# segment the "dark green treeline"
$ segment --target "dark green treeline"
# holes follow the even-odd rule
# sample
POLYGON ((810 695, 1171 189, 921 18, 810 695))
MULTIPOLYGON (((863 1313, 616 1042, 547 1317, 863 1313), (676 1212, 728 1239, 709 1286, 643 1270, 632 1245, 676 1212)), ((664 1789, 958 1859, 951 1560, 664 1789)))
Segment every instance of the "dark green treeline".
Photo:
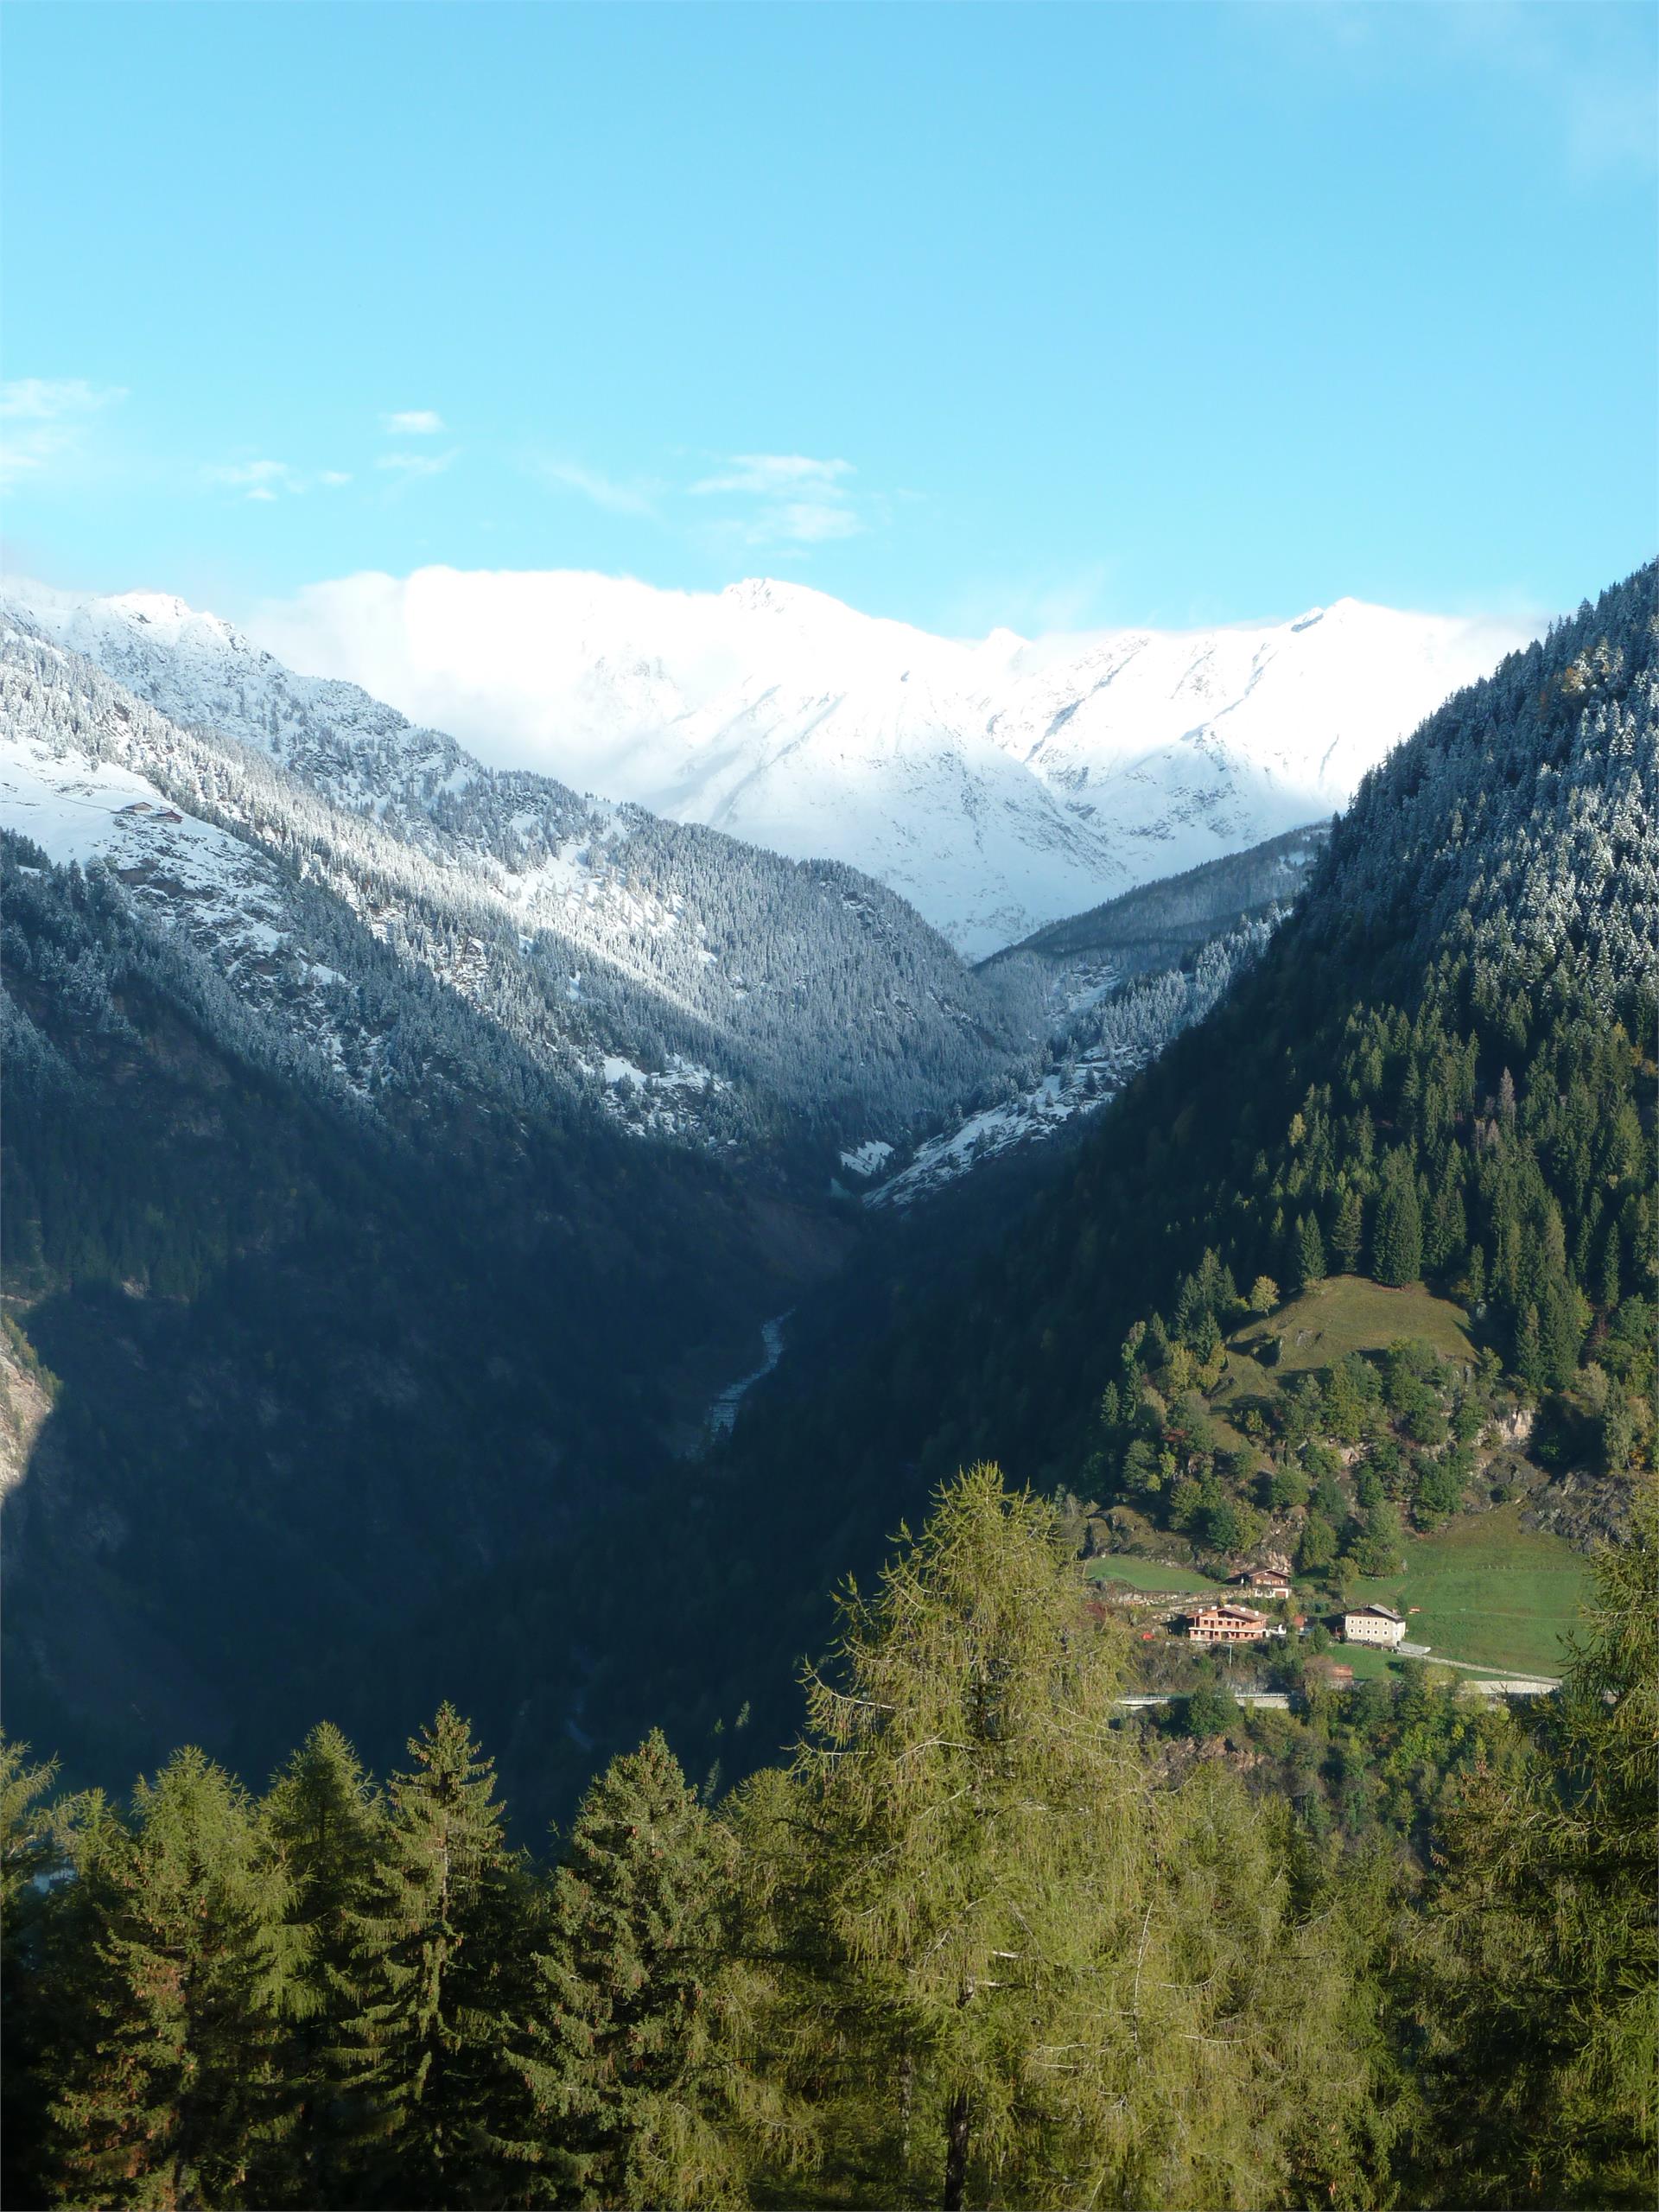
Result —
POLYGON ((1091 1614, 1046 1506, 982 1466, 957 1480, 868 1595, 847 1592, 837 1643, 808 1681, 809 1724, 793 1758, 715 1805, 689 1787, 660 1734, 610 1764, 543 1866, 509 1846, 491 1764, 449 1707, 411 1742, 407 1767, 377 1784, 334 1727, 319 1726, 257 1799, 195 1751, 182 1751, 120 1811, 96 1796, 51 1802, 52 1773, 11 1748, 3 1769, 5 2203, 99 2207, 891 2205, 1639 2205, 1653 2196, 1655 1646, 1659 1520, 1649 1485, 1630 1544, 1605 1554, 1566 1693, 1501 1756, 1484 1754, 1439 1803, 1432 1850, 1340 1849, 1214 1757, 1176 1773, 1115 1703, 1126 1673, 1122 1630, 1091 1614))

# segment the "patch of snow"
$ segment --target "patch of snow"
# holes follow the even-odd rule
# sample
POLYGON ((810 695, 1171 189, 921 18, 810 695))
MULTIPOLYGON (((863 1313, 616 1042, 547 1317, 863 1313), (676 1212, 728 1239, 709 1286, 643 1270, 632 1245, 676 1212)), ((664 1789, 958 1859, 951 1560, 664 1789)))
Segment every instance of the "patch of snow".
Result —
POLYGON ((849 1172, 862 1178, 868 1178, 877 1173, 893 1155, 893 1146, 879 1140, 868 1140, 851 1151, 842 1151, 840 1154, 841 1164, 849 1172))
POLYGON ((1073 1067, 1052 1072, 1014 1098, 969 1116, 953 1128, 922 1144, 905 1168, 867 1192, 864 1202, 868 1207, 906 1206, 948 1185, 985 1160, 1020 1145, 1052 1136, 1077 1116, 1089 1114, 1107 1103, 1146 1056, 1121 1054, 1113 1058, 1081 1060, 1073 1067))

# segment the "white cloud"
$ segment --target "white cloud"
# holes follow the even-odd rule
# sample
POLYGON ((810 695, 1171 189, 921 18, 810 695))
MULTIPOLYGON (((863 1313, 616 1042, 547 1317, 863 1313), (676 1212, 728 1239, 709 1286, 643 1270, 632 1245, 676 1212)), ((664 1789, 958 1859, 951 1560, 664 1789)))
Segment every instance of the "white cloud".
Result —
POLYGON ((1512 106, 1528 100, 1539 124, 1541 151, 1552 141, 1565 173, 1577 184, 1652 174, 1659 159, 1659 86, 1655 78, 1652 10, 1644 7, 1578 5, 1564 10, 1516 0, 1424 0, 1422 4, 1378 6, 1376 0, 1326 0, 1316 6, 1281 0, 1243 11, 1256 34, 1290 43, 1299 56, 1319 56, 1353 80, 1424 81, 1433 73, 1484 73, 1505 82, 1501 96, 1512 106))
POLYGON ((287 463, 272 460, 257 460, 250 462, 219 465, 208 471, 213 480, 230 486, 246 488, 250 493, 261 492, 267 497, 273 496, 275 487, 295 488, 295 474, 287 463))
POLYGON ((307 487, 304 480, 286 463, 274 460, 262 459, 243 463, 230 463, 210 467, 207 473, 211 482, 241 491, 248 500, 261 503, 275 502, 281 494, 301 494, 307 487))
POLYGON ((849 507, 810 501, 787 502, 771 519, 772 534, 783 541, 807 544, 845 538, 860 533, 866 525, 849 507))
POLYGON ((540 457, 530 463, 532 474, 553 487, 574 491, 609 512, 646 516, 655 514, 654 486, 621 482, 577 464, 540 457))
POLYGON ((442 419, 435 410, 409 410, 389 413, 383 417, 383 427, 386 434, 395 435, 422 436, 440 435, 445 428, 442 419))
POLYGON ((728 457, 725 474, 703 479, 689 487, 694 494, 744 494, 764 497, 777 497, 810 486, 815 489, 836 486, 840 480, 855 473, 852 464, 840 459, 821 460, 798 454, 739 454, 728 457))
POLYGON ((727 456, 720 471, 690 485, 690 494, 749 502, 747 512, 735 513, 714 526, 709 534, 714 538, 751 547, 799 550, 854 537, 869 528, 868 502, 856 500, 848 480, 857 474, 853 464, 842 459, 791 454, 746 454, 727 456))
POLYGON ((379 456, 375 466, 382 471, 395 473, 404 480, 413 480, 435 476, 447 470, 457 457, 457 449, 441 455, 393 453, 379 456))
POLYGON ((249 500, 270 502, 283 495, 302 495, 317 485, 334 488, 352 481, 349 474, 328 469, 308 474, 281 461, 262 459, 213 466, 206 472, 210 482, 241 491, 249 500))
POLYGON ((91 414, 125 397, 124 387, 96 387, 83 379, 55 380, 20 378, 0 384, 0 418, 53 422, 91 414))
POLYGON ((97 387, 84 379, 55 380, 29 378, 0 382, 0 418, 21 426, 0 441, 0 486, 7 486, 44 472, 53 462, 75 454, 92 417, 126 397, 124 387, 97 387))

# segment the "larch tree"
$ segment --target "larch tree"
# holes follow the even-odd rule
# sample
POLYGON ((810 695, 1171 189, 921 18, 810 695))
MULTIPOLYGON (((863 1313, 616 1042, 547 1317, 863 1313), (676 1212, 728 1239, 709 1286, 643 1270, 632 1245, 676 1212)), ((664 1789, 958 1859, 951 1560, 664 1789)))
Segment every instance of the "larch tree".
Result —
POLYGON ((1366 2069, 1344 2028, 1341 1948, 1295 1933, 1273 1835, 1229 1787, 1203 1798, 1157 1792, 1135 1738, 1115 1725, 1124 1660, 1119 1633, 1088 1616, 1048 1506, 979 1465, 944 1489, 920 1538, 906 1543, 869 1599, 849 1592, 830 1660, 809 1679, 810 1730, 791 1770, 757 1778, 741 1802, 750 1948, 775 1974, 769 2063, 796 2090, 787 2152, 817 2161, 818 2196, 859 2204, 1166 2202, 1201 2207, 1274 2202, 1297 2188, 1338 2183, 1366 2069), (1311 2088, 1298 2063, 1323 2042, 1322 2069, 1311 2088), (1280 1967, 1300 1944, 1304 1955, 1294 1989, 1280 1967))
POLYGON ((1448 1823, 1424 1919, 1414 1935, 1417 2026, 1438 2126, 1429 2154, 1427 2183, 1473 2207, 1649 2206, 1659 2159, 1659 1962, 1652 1897, 1659 1783, 1659 1485, 1646 1475, 1637 1494, 1630 1540, 1598 1555, 1587 1627, 1576 1642, 1560 1702, 1542 1720, 1538 1742, 1521 1776, 1478 1773, 1448 1823))
POLYGON ((290 2060, 302 2116, 293 2143, 287 2194, 293 2202, 315 2202, 327 2176, 349 2158, 349 2142, 360 2126, 360 2113, 339 2078, 339 2046, 346 2024, 360 2014, 366 1995, 359 1974, 359 1919, 368 1903, 384 1834, 384 1809, 352 1746, 336 1727, 325 1722, 314 1728, 273 1781, 258 1812, 263 1843, 283 1874, 293 1956, 284 1998, 292 2024, 290 2060))

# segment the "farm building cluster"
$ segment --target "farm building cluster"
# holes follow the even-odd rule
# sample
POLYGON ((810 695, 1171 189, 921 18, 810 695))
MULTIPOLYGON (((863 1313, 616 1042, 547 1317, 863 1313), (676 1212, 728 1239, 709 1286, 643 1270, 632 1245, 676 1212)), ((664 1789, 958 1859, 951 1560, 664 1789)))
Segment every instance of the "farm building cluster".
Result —
MULTIPOLYGON (((1308 1614, 1293 1609, 1296 1594, 1290 1574, 1280 1567, 1258 1566, 1236 1572, 1215 1595, 1196 1598, 1175 1590, 1156 1590, 1146 1586, 1151 1578, 1112 1593, 1107 1590, 1109 1575, 1095 1586, 1106 1603, 1159 1616, 1166 1632, 1202 1646, 1252 1645, 1306 1633, 1315 1624, 1308 1614)), ((1409 1625, 1406 1614, 1378 1601, 1349 1605, 1319 1623, 1349 1644, 1419 1653, 1427 1647, 1405 1644, 1409 1625)), ((1150 1641, 1156 1631, 1150 1626, 1141 1629, 1142 1640, 1150 1641)))
MULTIPOLYGON (((1210 1646, 1260 1643, 1270 1637, 1285 1637, 1293 1625, 1300 1634, 1306 1626, 1305 1615, 1274 1619, 1254 1606, 1230 1599, 1201 1604, 1185 1616, 1185 1633, 1191 1642, 1210 1646)), ((1345 1643, 1392 1648, 1402 1643, 1408 1624, 1402 1614, 1378 1603, 1345 1609, 1341 1617, 1341 1637, 1345 1643)), ((1245 1585, 1255 1593, 1285 1602, 1293 1595, 1287 1578, 1269 1570, 1257 1570, 1231 1579, 1235 1585, 1245 1585)))

